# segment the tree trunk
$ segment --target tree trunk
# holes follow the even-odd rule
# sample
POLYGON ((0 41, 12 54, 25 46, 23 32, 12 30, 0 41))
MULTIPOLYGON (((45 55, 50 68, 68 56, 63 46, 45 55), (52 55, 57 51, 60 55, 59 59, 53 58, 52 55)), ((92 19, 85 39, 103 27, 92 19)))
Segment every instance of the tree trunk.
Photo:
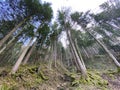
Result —
POLYGON ((14 74, 18 69, 21 63, 27 52, 30 47, 31 42, 32 44, 33 39, 31 39, 28 45, 20 56, 15 64, 12 69, 11 73, 14 74))
POLYGON ((53 54, 54 49, 53 51, 53 45, 51 44, 50 54, 49 63, 49 68, 51 69, 52 68, 53 58, 54 57, 53 54))
POLYGON ((30 56, 32 53, 35 46, 35 42, 30 49, 28 53, 23 62, 23 65, 25 65, 28 61, 30 57, 30 56))
POLYGON ((68 52, 69 51, 65 50, 65 55, 66 65, 69 67, 70 66, 69 61, 69 57, 68 52))
POLYGON ((44 60, 47 61, 49 60, 50 56, 50 47, 48 47, 48 51, 47 49, 46 54, 44 60))
POLYGON ((8 60, 4 58, 8 57, 6 56, 10 54, 11 54, 12 50, 13 49, 15 45, 15 41, 11 43, 0 56, 0 60, 1 64, 2 62, 8 60))
POLYGON ((57 58, 57 41, 55 39, 54 44, 54 65, 56 68, 57 64, 56 66, 57 60, 56 62, 57 58))
POLYGON ((89 57, 89 56, 85 48, 82 46, 82 48, 84 52, 87 57, 88 59, 89 57))
POLYGON ((86 70, 86 67, 84 62, 79 48, 77 44, 77 40, 75 38, 75 45, 77 49, 79 56, 81 60, 82 64, 83 65, 85 70, 86 70))
POLYGON ((73 62, 73 58, 72 54, 70 50, 70 47, 68 47, 68 53, 70 60, 70 65, 73 66, 74 65, 73 62))
POLYGON ((83 77, 86 77, 87 75, 86 69, 84 67, 82 63, 82 61, 81 61, 75 46, 71 38, 70 32, 67 30, 67 36, 69 40, 71 46, 73 50, 73 54, 74 53, 78 64, 83 77))
POLYGON ((77 70, 80 71, 80 69, 76 59, 75 55, 71 46, 70 44, 70 50, 72 54, 74 61, 74 62, 76 65, 77 70))
POLYGON ((91 34, 89 30, 85 29, 95 40, 99 43, 102 48, 106 51, 109 56, 114 62, 117 67, 120 67, 120 64, 113 55, 107 48, 100 40, 96 39, 96 37, 95 36, 91 34))
POLYGON ((18 40, 15 38, 19 37, 23 30, 19 32, 17 36, 14 37, 5 45, 4 46, 0 51, 0 55, 7 47, 8 49, 10 45, 13 41, 18 40))
POLYGON ((11 35, 12 36, 13 33, 24 23, 27 19, 27 18, 22 21, 9 32, 0 42, 0 49, 8 39, 11 35))

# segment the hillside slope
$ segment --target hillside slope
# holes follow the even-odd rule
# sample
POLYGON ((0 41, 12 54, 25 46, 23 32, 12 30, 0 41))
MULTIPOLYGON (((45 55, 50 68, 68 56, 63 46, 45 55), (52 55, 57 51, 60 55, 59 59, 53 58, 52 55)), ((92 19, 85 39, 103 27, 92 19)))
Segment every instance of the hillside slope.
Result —
POLYGON ((50 69, 47 64, 44 63, 36 65, 31 65, 21 66, 19 69, 16 74, 11 74, 7 73, 11 71, 6 68, 1 68, 0 71, 0 90, 119 90, 120 86, 120 73, 112 72, 110 71, 106 73, 101 73, 95 70, 88 70, 88 78, 86 79, 81 78, 81 74, 79 73, 74 72, 70 72, 62 66, 58 64, 56 68, 53 68, 53 67, 50 69))

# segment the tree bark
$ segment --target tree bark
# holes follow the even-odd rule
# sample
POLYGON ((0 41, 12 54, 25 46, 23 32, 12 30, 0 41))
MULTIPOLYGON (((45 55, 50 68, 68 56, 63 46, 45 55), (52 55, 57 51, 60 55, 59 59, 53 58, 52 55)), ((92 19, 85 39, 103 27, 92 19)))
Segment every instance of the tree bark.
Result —
POLYGON ((60 62, 62 66, 64 66, 63 63, 63 57, 62 48, 60 48, 60 62))
POLYGON ((89 30, 85 29, 93 38, 97 41, 102 48, 106 51, 109 56, 114 62, 117 67, 120 67, 120 64, 117 60, 113 55, 107 48, 100 40, 96 39, 96 37, 95 36, 91 34, 89 30))
POLYGON ((83 46, 82 47, 82 48, 87 57, 88 59, 89 57, 89 56, 87 52, 83 46))
POLYGON ((57 41, 55 39, 54 44, 54 65, 56 68, 57 64, 56 66, 57 60, 56 62, 57 58, 57 41))
POLYGON ((51 44, 50 52, 49 65, 50 70, 52 67, 53 60, 54 58, 53 59, 54 55, 53 57, 54 52, 53 54, 54 49, 53 51, 53 45, 51 44))
POLYGON ((23 65, 25 65, 28 61, 30 57, 30 56, 32 53, 35 46, 35 42, 30 49, 28 53, 23 62, 23 65))
POLYGON ((75 38, 75 45, 76 47, 80 58, 83 66, 86 71, 86 67, 84 62, 79 48, 77 44, 77 40, 75 38))
POLYGON ((0 55, 6 48, 9 48, 10 44, 14 41, 18 39, 16 39, 19 35, 20 37, 20 33, 21 34, 23 30, 21 31, 20 31, 18 35, 14 37, 5 45, 4 46, 0 51, 0 55))
POLYGON ((72 54, 70 50, 70 47, 68 47, 68 53, 70 60, 70 65, 73 66, 74 65, 73 62, 73 58, 72 54))
POLYGON ((87 77, 87 73, 85 68, 84 67, 82 63, 82 61, 81 61, 75 46, 71 38, 71 36, 69 30, 65 29, 67 30, 67 36, 68 38, 74 53, 78 64, 83 77, 87 77))
POLYGON ((12 49, 13 49, 15 45, 15 41, 11 43, 0 56, 0 61, 2 64, 2 62, 7 60, 8 59, 4 59, 8 56, 6 55, 10 55, 12 51, 12 49))
POLYGON ((18 69, 21 63, 27 52, 30 47, 31 42, 32 44, 33 39, 31 39, 28 45, 20 56, 15 64, 12 69, 11 73, 14 74, 18 69))
POLYGON ((80 71, 80 69, 76 59, 75 55, 71 46, 70 44, 70 50, 72 54, 74 61, 74 62, 76 65, 77 70, 80 71))

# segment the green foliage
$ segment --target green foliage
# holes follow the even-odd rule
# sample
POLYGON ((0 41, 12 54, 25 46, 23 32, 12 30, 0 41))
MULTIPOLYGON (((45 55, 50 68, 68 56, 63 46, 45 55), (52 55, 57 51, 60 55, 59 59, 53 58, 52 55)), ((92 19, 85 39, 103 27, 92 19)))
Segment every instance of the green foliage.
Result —
POLYGON ((42 6, 39 0, 34 0, 30 1, 28 0, 24 0, 25 4, 27 8, 25 9, 27 9, 29 13, 34 14, 38 13, 41 9, 42 6))
POLYGON ((32 1, 26 0, 24 0, 20 2, 22 4, 20 5, 25 5, 26 9, 25 7, 25 12, 28 16, 32 16, 36 18, 33 18, 37 21, 50 22, 53 15, 53 12, 51 7, 49 6, 52 4, 45 2, 43 3, 39 0, 30 0, 32 1))
MULTIPOLYGON (((96 15, 94 17, 97 22, 100 21, 110 21, 110 20, 118 18, 120 15, 120 7, 118 7, 115 1, 112 2, 116 5, 115 6, 111 6, 113 5, 108 2, 103 3, 100 7, 104 10, 102 12, 100 13, 99 13, 96 15), (116 7, 116 8, 115 9, 115 7, 116 7)), ((120 2, 119 0, 118 2, 120 2)))
POLYGON ((58 11, 58 20, 61 25, 64 25, 65 23, 64 18, 65 20, 65 12, 63 11, 58 11))
POLYGON ((98 24, 99 22, 100 28, 101 26, 103 33, 105 30, 114 35, 119 36, 120 36, 117 30, 118 29, 114 27, 113 24, 119 27, 119 23, 118 25, 119 21, 118 19, 120 16, 120 9, 119 4, 120 6, 120 1, 118 1, 118 4, 116 1, 112 1, 112 3, 108 1, 108 2, 103 3, 100 7, 104 10, 103 11, 95 15, 93 15, 93 17, 96 21, 98 24), (111 23, 112 21, 112 25, 111 23))
POLYGON ((0 33, 2 36, 1 35, 0 39, 4 37, 6 35, 7 35, 8 32, 14 27, 15 23, 15 21, 3 21, 1 22, 0 23, 0 33))
POLYGON ((93 45, 94 41, 94 39, 87 33, 83 33, 79 31, 73 30, 71 30, 72 36, 74 38, 76 38, 78 43, 77 43, 79 47, 83 47, 81 46, 87 47, 93 45))
POLYGON ((81 16, 82 16, 83 12, 79 13, 80 12, 75 12, 71 14, 71 18, 74 22, 78 21, 81 16))
POLYGON ((43 5, 42 11, 43 13, 44 18, 41 20, 45 21, 50 22, 53 16, 53 11, 51 7, 49 6, 52 4, 45 2, 43 5))
POLYGON ((95 16, 94 17, 97 22, 103 20, 104 21, 105 20, 109 20, 109 18, 107 14, 106 16, 106 12, 102 12, 102 13, 95 16))

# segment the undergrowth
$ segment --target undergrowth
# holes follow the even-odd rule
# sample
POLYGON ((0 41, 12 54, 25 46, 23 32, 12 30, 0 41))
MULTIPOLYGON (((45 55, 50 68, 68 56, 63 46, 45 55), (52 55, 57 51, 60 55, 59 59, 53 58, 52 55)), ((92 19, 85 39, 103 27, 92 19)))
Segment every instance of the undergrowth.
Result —
MULTIPOLYGON (((96 70, 88 70, 87 73, 87 78, 83 78, 81 74, 74 71, 74 70, 70 72, 71 71, 66 70, 66 68, 65 68, 59 64, 58 64, 56 68, 54 67, 53 66, 50 70, 47 64, 45 64, 41 63, 43 64, 33 65, 21 65, 21 66, 18 71, 14 74, 9 74, 10 71, 5 71, 6 69, 0 72, 0 90, 57 90, 57 88, 60 88, 60 90, 109 90, 108 87, 108 81, 102 78, 102 73, 96 70), (42 87, 44 89, 39 89, 42 87)), ((109 70, 107 73, 111 78, 117 73, 117 72, 109 70)), ((119 68, 118 71, 119 73, 119 68)))
POLYGON ((87 70, 89 71, 87 72, 88 74, 86 78, 82 77, 82 75, 80 74, 74 73, 70 73, 68 74, 67 72, 66 77, 67 75, 70 79, 72 87, 73 86, 80 86, 81 84, 84 85, 93 85, 97 87, 99 87, 103 89, 106 89, 108 85, 108 81, 105 80, 101 77, 99 72, 87 70))
POLYGON ((42 70, 39 70, 39 66, 21 66, 18 71, 14 74, 11 74, 4 77, 1 77, 2 83, 2 85, 0 82, 1 86, 0 84, 0 90, 20 90, 17 88, 21 88, 21 86, 29 90, 32 88, 38 88, 39 84, 40 84, 45 81, 48 80, 48 77, 45 76, 42 70))

